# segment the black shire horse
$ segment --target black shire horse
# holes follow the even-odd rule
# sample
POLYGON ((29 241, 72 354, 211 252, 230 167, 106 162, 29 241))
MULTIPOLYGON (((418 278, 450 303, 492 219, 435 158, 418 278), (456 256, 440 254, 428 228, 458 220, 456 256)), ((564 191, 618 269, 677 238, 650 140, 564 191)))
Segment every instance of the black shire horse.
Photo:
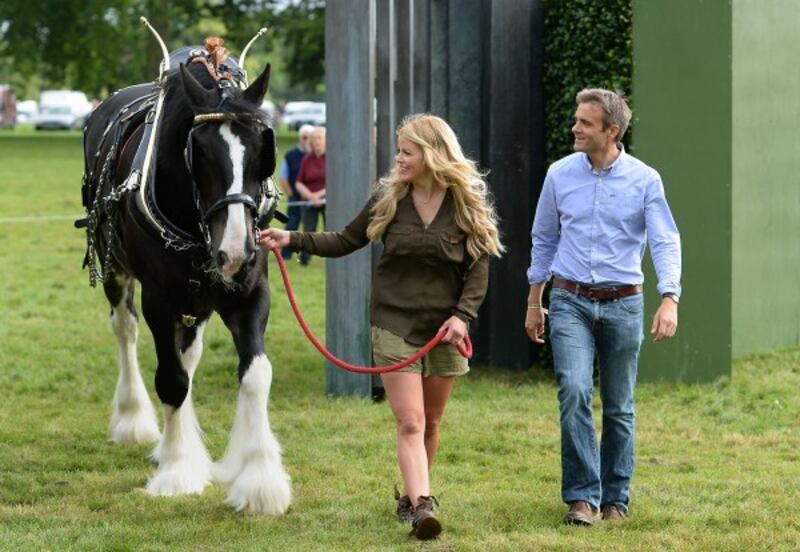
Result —
POLYGON ((268 88, 269 66, 247 89, 207 60, 188 57, 189 64, 167 72, 161 82, 133 86, 115 93, 94 111, 85 130, 84 204, 87 208, 88 249, 85 263, 90 265, 90 281, 101 279, 111 310, 111 323, 120 346, 120 372, 113 403, 111 438, 118 443, 158 442, 152 456, 159 465, 145 487, 153 495, 199 494, 214 479, 228 488, 227 504, 242 512, 285 514, 291 500, 290 479, 282 464, 280 447, 270 428, 266 409, 273 374, 263 341, 270 305, 265 252, 257 247, 257 219, 266 200, 274 201, 271 179, 276 163, 275 136, 258 109, 268 88), (237 410, 227 451, 221 462, 213 464, 205 448, 191 399, 192 379, 201 357, 203 329, 212 313, 217 311, 231 333, 238 355, 239 396, 237 410), (154 338, 158 363, 154 386, 163 405, 165 422, 162 435, 140 374, 136 352, 138 317, 134 304, 135 279, 141 283, 141 309, 154 338), (147 159, 148 123, 157 141, 151 151, 150 176, 142 185, 140 155, 147 159), (162 86, 164 91, 161 123, 155 109, 162 86))

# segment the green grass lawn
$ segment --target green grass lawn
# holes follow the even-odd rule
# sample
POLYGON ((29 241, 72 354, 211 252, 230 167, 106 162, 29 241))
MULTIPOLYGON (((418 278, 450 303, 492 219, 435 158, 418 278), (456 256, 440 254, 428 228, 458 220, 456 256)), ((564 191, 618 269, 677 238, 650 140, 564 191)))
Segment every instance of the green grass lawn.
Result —
MULTIPOLYGON (((292 318, 273 259, 271 279, 274 301, 265 343, 275 371, 269 410, 272 426, 283 447, 285 465, 292 478, 294 502, 286 517, 240 516, 223 504, 224 490, 214 484, 201 496, 155 499, 141 490, 154 468, 147 459, 150 446, 121 447, 108 442, 108 424, 117 372, 117 351, 102 290, 89 288, 87 272, 81 270, 85 238, 68 220, 0 224, 0 550, 566 550, 794 550, 800 548, 800 350, 736 362, 732 378, 703 386, 648 384, 638 386, 637 463, 629 522, 586 529, 561 525, 558 411, 554 382, 543 372, 512 373, 478 366, 457 385, 444 420, 443 441, 432 479, 446 531, 436 543, 415 543, 395 519, 391 488, 400 478, 394 455, 393 423, 387 405, 354 398, 332 400, 325 396, 323 363, 292 318)), ((0 217, 80 214, 81 139, 78 133, 35 133, 23 130, 0 134, 0 217)), ((205 353, 195 378, 193 397, 212 457, 219 459, 227 443, 237 395, 236 356, 226 330, 216 317, 206 330, 205 353)), ((324 336, 324 263, 316 258, 307 270, 292 262, 290 272, 303 309, 318 334, 324 336)), ((153 398, 154 353, 149 332, 143 323, 139 351, 144 377, 153 398)), ((290 138, 281 140, 281 152, 293 144, 290 138)))

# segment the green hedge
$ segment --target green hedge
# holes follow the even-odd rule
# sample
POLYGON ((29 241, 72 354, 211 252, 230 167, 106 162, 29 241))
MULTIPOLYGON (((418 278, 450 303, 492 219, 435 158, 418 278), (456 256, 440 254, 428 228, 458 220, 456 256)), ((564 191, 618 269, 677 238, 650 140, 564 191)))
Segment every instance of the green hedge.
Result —
MULTIPOLYGON (((597 87, 623 91, 630 100, 632 76, 632 0, 543 0, 545 21, 544 42, 544 71, 546 158, 548 164, 572 152, 572 135, 570 130, 574 120, 575 94, 583 88, 597 87)), ((632 124, 623 140, 627 148, 630 143, 632 124)))

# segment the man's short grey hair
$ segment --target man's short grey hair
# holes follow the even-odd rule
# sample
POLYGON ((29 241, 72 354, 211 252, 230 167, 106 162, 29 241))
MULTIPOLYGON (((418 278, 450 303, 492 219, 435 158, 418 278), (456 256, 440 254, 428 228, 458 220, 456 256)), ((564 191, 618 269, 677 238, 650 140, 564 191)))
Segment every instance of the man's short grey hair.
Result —
POLYGON ((298 129, 298 134, 301 136, 305 134, 310 136, 314 129, 314 126, 313 126, 309 124, 304 124, 298 129))
POLYGON ((607 129, 610 125, 615 124, 619 126, 619 133, 617 137, 617 142, 621 142, 629 125, 632 115, 632 113, 622 93, 617 93, 610 90, 595 88, 581 90, 576 96, 576 102, 578 105, 589 102, 596 104, 603 110, 603 129, 607 129))

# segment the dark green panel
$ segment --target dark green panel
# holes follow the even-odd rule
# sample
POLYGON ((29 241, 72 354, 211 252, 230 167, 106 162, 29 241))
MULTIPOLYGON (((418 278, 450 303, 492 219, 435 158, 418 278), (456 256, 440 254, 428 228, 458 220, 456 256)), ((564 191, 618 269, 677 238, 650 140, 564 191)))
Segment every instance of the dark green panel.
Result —
POLYGON ((646 261, 646 339, 640 364, 640 380, 707 381, 730 372, 731 345, 731 4, 725 1, 679 0, 662 1, 634 0, 634 115, 635 119, 634 154, 661 172, 668 198, 681 232, 683 249, 683 288, 678 335, 668 343, 653 344, 649 334, 652 317, 660 301, 656 292, 656 279, 650 260, 646 261))
POLYGON ((797 126, 800 119, 800 72, 797 67, 797 53, 800 49, 800 35, 796 30, 800 15, 800 2, 793 0, 736 0, 733 12, 733 302, 733 355, 737 356, 800 345, 800 296, 797 276, 800 272, 800 246, 797 238, 800 234, 800 152, 798 147, 797 126))

